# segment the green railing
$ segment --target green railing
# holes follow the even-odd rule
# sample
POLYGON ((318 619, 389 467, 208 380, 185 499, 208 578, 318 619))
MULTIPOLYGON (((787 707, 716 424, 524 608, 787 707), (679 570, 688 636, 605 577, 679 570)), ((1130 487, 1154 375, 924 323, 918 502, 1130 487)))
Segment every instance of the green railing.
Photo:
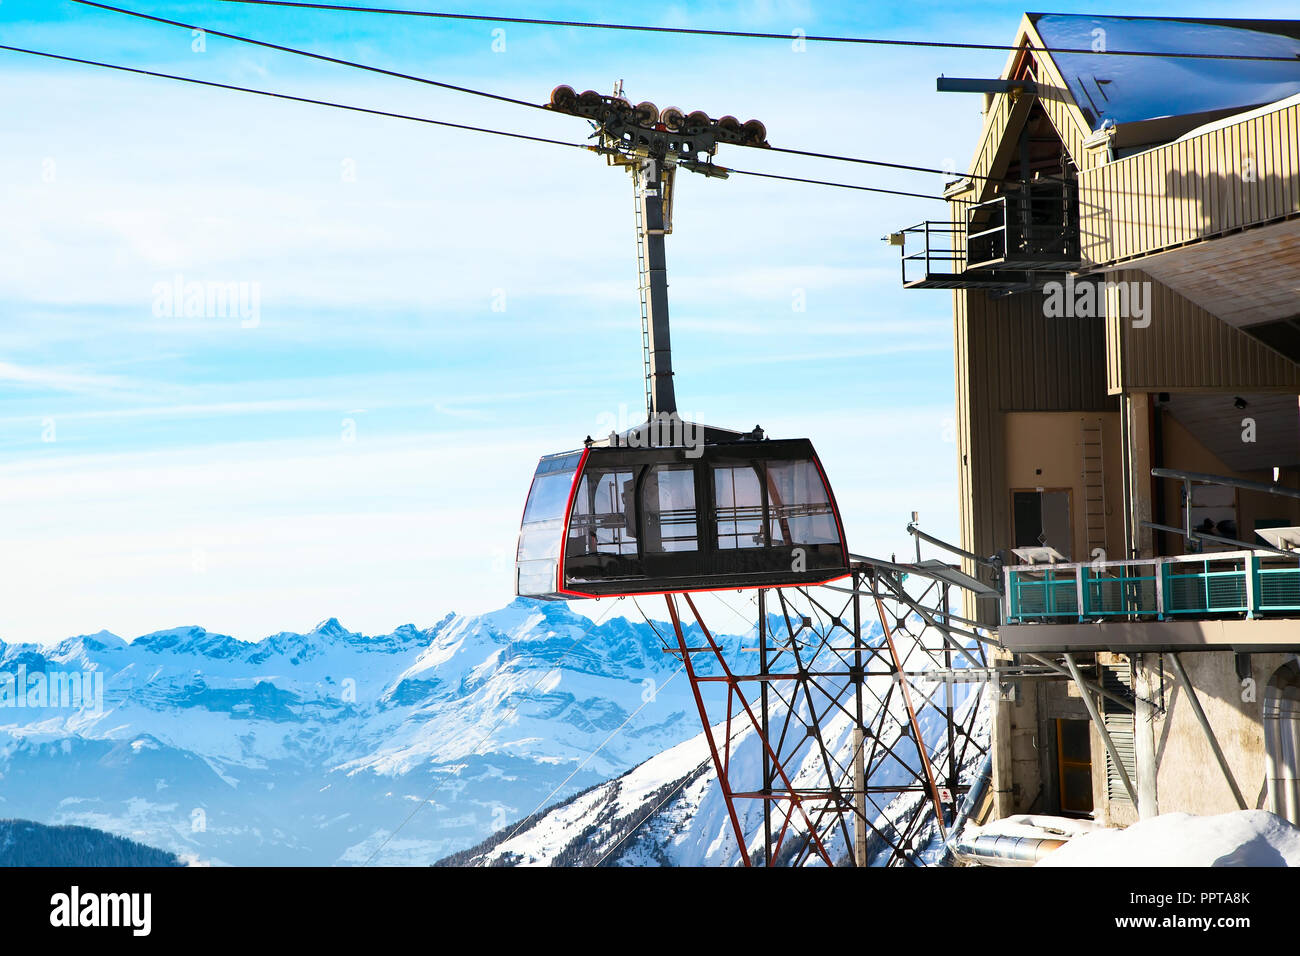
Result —
POLYGON ((1021 565, 1005 568, 1006 623, 1099 621, 1113 619, 1132 620, 1221 615, 1263 616, 1300 612, 1300 555, 1294 558, 1265 552, 1241 551, 1153 559, 1077 564, 1021 565))

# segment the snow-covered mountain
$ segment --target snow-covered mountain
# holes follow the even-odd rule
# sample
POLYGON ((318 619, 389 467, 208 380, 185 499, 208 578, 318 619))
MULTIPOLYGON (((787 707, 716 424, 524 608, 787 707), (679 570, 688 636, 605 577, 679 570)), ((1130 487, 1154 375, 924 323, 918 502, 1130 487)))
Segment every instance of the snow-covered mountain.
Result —
POLYGON ((449 615, 429 629, 406 625, 387 635, 361 636, 330 618, 306 634, 283 632, 251 644, 193 626, 153 633, 128 642, 107 632, 68 639, 53 647, 0 644, 0 816, 91 826, 176 852, 184 859, 233 864, 426 864, 472 845, 508 823, 619 774, 699 733, 687 683, 652 627, 615 617, 598 625, 561 604, 521 600, 481 617, 449 615), (58 674, 85 674, 102 681, 102 706, 53 707, 58 674), (49 693, 22 697, 22 683, 49 693))
MULTIPOLYGON (((624 774, 497 833, 479 845, 441 861, 448 866, 735 866, 742 862, 703 732, 653 757, 624 774)), ((761 752, 758 735, 743 722, 732 729, 731 780, 759 780, 761 752)), ((960 724, 970 720, 971 738, 985 748, 988 744, 991 712, 987 695, 962 684, 955 717, 960 724)), ((736 801, 751 858, 761 859, 763 840, 763 809, 757 800, 736 801)), ((827 719, 823 728, 828 749, 847 767, 852 751, 851 722, 842 714, 827 719)), ((820 752, 810 744, 797 753, 794 787, 820 787, 825 779, 820 752)), ((903 794, 883 804, 874 818, 876 827, 889 833, 887 821, 904 820, 921 806, 918 794, 903 794)), ((941 851, 932 818, 923 816, 909 842, 923 862, 935 863, 941 851)), ((908 783, 909 769, 889 756, 872 769, 871 784, 881 787, 908 783)), ((945 724, 932 709, 921 716, 921 730, 934 756, 946 754, 945 724)), ((915 752, 898 745, 904 727, 887 719, 879 724, 887 744, 915 769, 915 752)), ((982 755, 969 746, 959 755, 963 785, 972 782, 982 755)), ((845 862, 850 849, 839 832, 832 832, 828 849, 835 862, 845 862)), ((778 865, 790 862, 801 841, 792 838, 777 858, 778 865)), ((867 851, 878 861, 887 856, 885 844, 872 836, 867 851)), ((714 740, 720 745, 727 730, 720 724, 713 728, 714 740)), ((927 693, 931 686, 921 682, 917 689, 927 693)))

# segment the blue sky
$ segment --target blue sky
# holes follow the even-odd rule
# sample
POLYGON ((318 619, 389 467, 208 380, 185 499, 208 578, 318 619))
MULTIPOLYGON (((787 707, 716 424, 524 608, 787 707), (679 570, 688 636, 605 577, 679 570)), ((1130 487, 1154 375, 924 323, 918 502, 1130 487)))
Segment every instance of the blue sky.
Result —
MULTIPOLYGON (((105 628, 126 636, 192 622, 249 639, 331 616, 368 633, 496 607, 511 599, 511 555, 527 484, 538 455, 574 446, 611 416, 637 420, 643 410, 630 181, 590 154, 0 53, 6 134, 0 173, 5 220, 0 277, 0 639, 49 640, 105 628), (236 283, 258 295, 256 317, 158 315, 157 287, 176 282, 236 283)), ((668 249, 677 391, 684 414, 713 424, 812 437, 835 485, 854 550, 883 554, 910 547, 902 528, 914 508, 934 532, 956 535, 950 298, 942 292, 903 292, 886 232, 943 212, 940 203, 737 177, 724 182, 682 174, 668 249)), ((607 91, 621 78, 629 97, 765 121, 771 143, 954 169, 966 165, 980 126, 979 98, 933 93, 936 75, 997 75, 1003 54, 790 43, 506 25, 503 52, 493 23, 121 0, 134 9, 539 102, 559 83, 607 91)), ((349 70, 209 36, 201 53, 188 32, 56 0, 4 0, 0 13, 4 43, 225 82, 575 141, 587 136, 584 122, 349 70)), ((1022 8, 1006 5, 770 2, 619 5, 617 20, 667 25, 1011 42, 1022 8)), ((923 192, 937 192, 940 179, 723 147, 721 164, 923 192)), ((609 19, 599 3, 499 2, 446 9, 577 19, 609 19)), ((1226 14, 1223 4, 1144 4, 1141 14, 1226 14)), ((1102 3, 1088 12, 1135 12, 1102 3)))

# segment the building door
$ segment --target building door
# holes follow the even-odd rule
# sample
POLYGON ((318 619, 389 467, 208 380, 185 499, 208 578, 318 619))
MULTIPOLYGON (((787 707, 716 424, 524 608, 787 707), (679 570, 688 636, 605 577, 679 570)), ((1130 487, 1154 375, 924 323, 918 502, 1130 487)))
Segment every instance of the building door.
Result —
POLYGON ((1068 561, 1072 553, 1072 535, 1071 494, 1069 489, 1035 489, 1031 490, 1012 490, 1013 541, 1016 548, 1051 546, 1068 561))
POLYGON ((1088 720, 1060 718, 1056 720, 1056 732, 1058 799, 1061 812, 1087 814, 1093 811, 1093 800, 1090 727, 1088 720))

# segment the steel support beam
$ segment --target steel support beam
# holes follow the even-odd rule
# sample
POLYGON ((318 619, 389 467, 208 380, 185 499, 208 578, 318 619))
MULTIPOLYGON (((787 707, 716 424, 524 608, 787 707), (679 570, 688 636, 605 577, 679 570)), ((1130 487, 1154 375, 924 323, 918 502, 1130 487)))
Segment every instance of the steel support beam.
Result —
POLYGON ((1065 653, 1063 657, 1076 684, 1094 725, 1098 730, 1111 760, 1119 774, 1134 808, 1140 806, 1136 789, 1125 768, 1113 741, 1097 708, 1097 704, 1080 673, 1078 667, 1071 654, 1065 653))
POLYGON ((1228 764, 1225 756, 1177 653, 1170 652, 1166 655, 1180 685, 1184 691, 1194 715, 1209 743, 1221 771, 1230 789, 1239 808, 1243 810, 1248 809, 1247 805, 1228 764))

